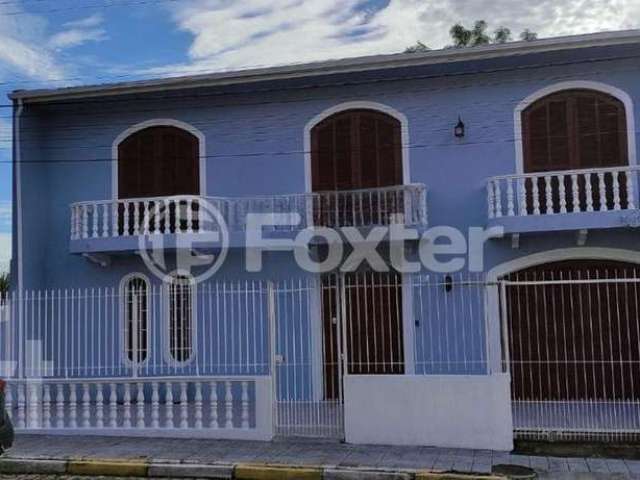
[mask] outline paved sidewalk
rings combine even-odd
[[[481,450],[448,449],[425,447],[364,446],[309,440],[273,442],[261,442],[218,440],[138,438],[117,437],[18,435],[14,447],[6,454],[7,458],[53,459],[87,459],[152,460],[166,463],[227,464],[247,463],[320,466],[355,467],[392,470],[401,469],[489,473],[493,465],[504,464],[515,464],[534,468],[537,472],[552,474],[547,478],[560,478],[561,474],[589,473],[608,474],[605,478],[640,479],[640,461],[613,459],[569,458],[515,455],[506,453]]]

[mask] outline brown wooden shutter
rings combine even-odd
[[[624,103],[616,98],[604,93],[590,90],[568,90],[547,96],[535,102],[522,113],[524,157],[524,172],[534,172],[619,166],[627,164],[627,129]]]
[[[144,129],[134,133],[119,145],[118,168],[119,198],[137,198],[178,195],[199,195],[199,143],[197,138],[188,132],[175,127],[159,126]]]

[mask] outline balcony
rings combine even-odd
[[[277,238],[293,237],[301,230],[311,227],[354,227],[366,230],[372,227],[399,224],[418,227],[427,225],[426,188],[421,183],[374,189],[321,192],[288,195],[232,198],[180,196],[81,202],[70,205],[70,249],[72,253],[83,253],[137,250],[140,237],[162,235],[165,248],[176,246],[178,236],[193,235],[195,240],[219,229],[218,225],[211,221],[211,215],[204,214],[208,206],[214,207],[224,221],[229,234],[231,247],[246,246],[247,214],[278,214],[291,215],[291,225],[266,226],[263,230],[263,236]],[[294,224],[294,214],[300,215],[300,223]]]
[[[488,222],[490,226],[502,226],[507,234],[550,231],[579,231],[586,232],[590,229],[617,228],[635,226],[640,219],[638,215],[638,173],[640,169],[635,166],[547,172],[499,176],[488,179],[487,184]]]

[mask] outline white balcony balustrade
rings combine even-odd
[[[349,226],[362,227],[394,224],[427,225],[426,188],[421,183],[382,188],[274,196],[229,198],[182,196],[159,198],[121,199],[102,201],[79,202],[71,205],[70,231],[72,240],[122,237],[157,234],[198,233],[218,228],[211,221],[211,207],[215,208],[224,220],[229,231],[246,231],[247,214],[298,214],[302,220],[298,225],[273,227],[278,230],[293,231],[315,226]]]
[[[589,212],[601,212],[625,210],[632,210],[637,207],[638,167],[621,167],[545,172],[499,176],[490,178],[487,183],[488,219],[495,219],[503,217],[517,217]]]

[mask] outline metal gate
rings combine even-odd
[[[324,309],[337,302],[328,303],[322,299],[336,294],[332,285],[321,279],[284,280],[276,285],[274,297],[275,323],[274,369],[275,375],[275,430],[277,436],[322,437],[344,439],[342,347],[341,308],[333,309],[330,313],[333,319],[333,328],[323,332],[321,319],[325,317]]]
[[[302,436],[325,437],[342,439],[344,435],[344,375],[384,375],[403,374],[405,370],[402,323],[402,279],[398,273],[379,273],[367,271],[340,275],[329,274],[313,279],[280,282],[275,290],[275,340],[274,353],[276,397],[276,434],[282,436]]]
[[[502,316],[504,320],[504,343],[505,359],[512,377],[512,404],[515,434],[520,438],[549,439],[628,440],[640,438],[640,277],[637,271],[625,264],[607,265],[597,261],[597,268],[591,268],[595,262],[573,262],[573,266],[556,264],[514,274],[501,282]]]

